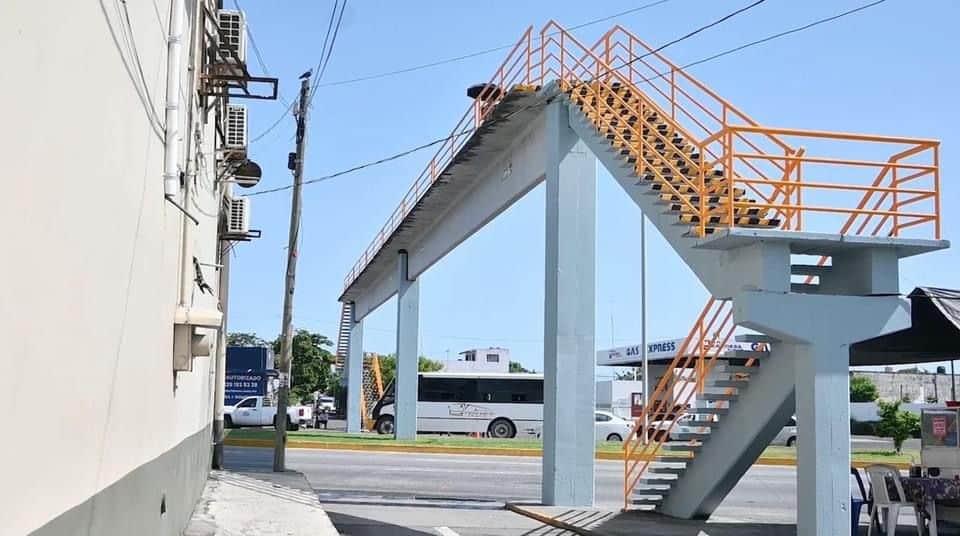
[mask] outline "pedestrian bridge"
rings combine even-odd
[[[584,44],[552,21],[538,33],[529,28],[486,84],[473,89],[476,98],[345,279],[338,357],[345,362],[348,380],[348,429],[359,432],[363,318],[394,295],[398,297],[396,400],[396,437],[411,438],[416,434],[418,276],[537,185],[546,182],[543,500],[548,504],[579,506],[593,503],[594,320],[596,163],[604,166],[710,292],[705,305],[671,362],[657,371],[657,386],[624,448],[624,505],[686,518],[708,517],[792,413],[798,416],[798,533],[832,535],[849,531],[849,419],[847,379],[850,345],[910,327],[910,303],[899,295],[899,259],[949,247],[941,237],[939,143],[934,140],[771,127],[752,118],[619,25],[592,44]],[[676,426],[676,410],[693,415],[695,425],[647,439],[643,420],[667,421],[668,432]],[[772,351],[721,351],[734,339],[766,343]]]

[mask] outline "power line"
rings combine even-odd
[[[681,69],[683,69],[711,61],[772,40],[815,27],[870,8],[883,3],[888,0],[878,0],[871,3],[825,18],[797,27],[762,38],[727,50],[722,52],[682,66]]]
[[[328,22],[328,26],[325,34],[320,53],[320,59],[317,66],[314,70],[318,72],[323,64],[323,60],[327,53],[327,48],[334,22],[336,18],[339,0],[335,0]],[[292,111],[294,105],[291,101],[277,119],[266,129],[259,134],[253,137],[247,144],[250,145],[257,142],[265,137],[273,131]],[[316,83],[319,79],[319,77],[314,81],[314,86],[311,90],[311,101],[312,95],[316,88]]]
[[[270,76],[270,71],[265,62],[261,51],[257,43],[253,33],[252,28],[248,21],[245,25],[246,29],[246,34],[253,49],[255,56],[262,71],[265,75]],[[279,100],[284,104],[289,106],[290,104],[282,93],[283,92],[278,92]],[[233,3],[237,10],[243,12],[238,0],[233,0]]]
[[[341,25],[344,12],[347,4],[347,0],[343,0],[336,24],[334,28],[332,36],[330,40],[330,44],[326,52],[326,56],[323,60],[322,65],[315,81],[314,86],[311,90],[310,97],[308,101],[308,105],[312,101],[317,90],[317,86],[322,78],[329,63]]]
[[[744,44],[684,65],[677,69],[681,71],[693,66],[702,64],[743,50],[756,45],[767,42],[854,14],[887,1],[888,0],[877,0],[871,3],[825,18]],[[397,159],[471,132],[472,129],[456,133],[381,159],[352,167],[335,173],[303,181],[305,185],[332,179]],[[528,105],[518,109],[504,117],[490,120],[484,123],[486,126],[504,121],[523,111],[549,104],[553,98],[548,98],[541,102]],[[291,189],[292,184],[270,189],[253,192],[249,196],[271,193]],[[671,72],[667,71],[644,79],[647,82],[668,76]],[[658,48],[654,51],[662,50],[668,46],[680,41],[674,41]],[[621,67],[643,58],[639,57],[621,66]],[[707,28],[703,27],[690,33],[694,34]],[[708,27],[717,24],[712,22]],[[737,12],[742,12],[743,8]]]
[[[319,84],[318,87],[330,87],[350,84],[389,77],[461,61],[513,48],[517,43],[511,43],[449,58],[412,66],[391,71],[372,74],[350,79]],[[658,0],[634,8],[592,20],[567,28],[567,31],[572,31],[624,16],[670,2],[671,0]],[[560,32],[554,32],[544,37],[552,37]]]

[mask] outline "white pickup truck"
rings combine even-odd
[[[252,396],[240,400],[236,405],[224,407],[224,425],[228,428],[263,426],[271,426],[275,425],[276,408],[270,399],[262,396]],[[287,411],[287,430],[297,430],[301,426],[312,422],[312,408],[308,406],[288,406]]]

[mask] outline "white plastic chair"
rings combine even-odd
[[[870,523],[867,535],[871,536],[875,517],[881,527],[884,523],[880,516],[885,513],[886,524],[885,533],[888,536],[895,536],[900,509],[905,507],[913,509],[917,518],[917,530],[919,536],[923,536],[923,515],[918,511],[913,503],[906,500],[898,469],[892,466],[884,464],[877,464],[866,467],[865,471],[869,479],[873,496],[873,503],[870,513]],[[891,498],[887,484],[887,478],[892,482],[897,495]]]

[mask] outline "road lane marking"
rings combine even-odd
[[[442,536],[460,536],[459,534],[448,527],[444,526],[433,528]]]

